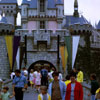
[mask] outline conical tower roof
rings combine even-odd
[[[74,2],[74,7],[77,7],[78,9],[78,1],[76,0]]]
[[[0,22],[3,23],[7,24],[7,20],[5,16],[3,16]]]

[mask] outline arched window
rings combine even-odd
[[[45,0],[40,0],[40,12],[45,12]]]

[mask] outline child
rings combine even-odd
[[[51,98],[49,94],[47,92],[47,86],[41,86],[40,88],[41,92],[42,93],[38,95],[38,100],[51,100]]]
[[[30,78],[29,78],[31,87],[33,90],[34,83],[33,82],[34,78],[33,73],[33,69],[31,69],[30,74]]]
[[[100,100],[100,88],[96,90],[96,97],[95,95],[96,100]]]
[[[4,87],[3,90],[3,91],[0,95],[0,100],[10,100],[8,99],[14,97],[9,95],[11,94],[8,92],[9,88],[8,87]]]

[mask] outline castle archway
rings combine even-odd
[[[52,69],[52,67],[55,71],[56,69],[56,68],[52,63],[45,60],[41,60],[37,61],[31,64],[29,67],[28,71],[30,72],[31,69],[35,70],[39,69],[40,70],[45,66],[48,70],[48,71]]]

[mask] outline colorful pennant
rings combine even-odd
[[[20,36],[14,36],[8,35],[6,36],[5,37],[6,43],[8,54],[10,66],[10,69],[13,71],[14,64],[16,57],[17,52],[20,40]]]
[[[65,72],[67,61],[68,55],[67,50],[65,46],[61,46],[60,48],[60,52],[62,61],[62,65]]]
[[[80,36],[73,36],[72,39],[73,37],[72,42],[72,46],[73,44],[72,49],[72,67],[73,69],[74,65],[77,53],[78,49],[79,42]]]
[[[65,42],[68,53],[68,61],[71,67],[72,65],[72,37],[71,36],[67,36],[66,38],[65,36]]]
[[[68,59],[70,66],[72,66],[73,69],[75,61],[78,48],[78,47],[80,36],[68,36],[66,37],[65,38],[65,42],[68,53]]]
[[[12,69],[13,71],[13,67],[16,59],[17,51],[19,46],[20,40],[20,36],[14,36],[13,41],[13,58]]]
[[[13,58],[13,36],[5,36],[6,43],[8,54],[9,61],[10,65],[10,69],[12,70],[12,66]]]

